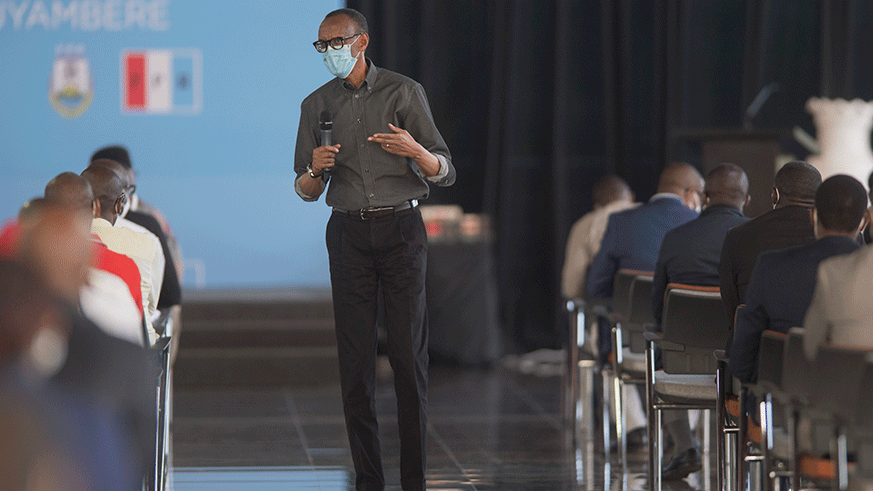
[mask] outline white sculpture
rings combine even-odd
[[[808,162],[817,168],[825,179],[836,174],[847,174],[854,177],[866,186],[873,167],[873,152],[870,145],[870,135],[873,128],[873,102],[866,102],[859,99],[848,101],[841,99],[827,99],[814,97],[807,100],[806,110],[813,115],[819,146],[821,150],[819,155],[813,155],[808,158]]]

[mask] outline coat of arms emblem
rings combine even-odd
[[[93,88],[88,61],[84,55],[84,47],[80,46],[72,47],[57,47],[51,77],[49,84],[49,100],[56,111],[63,116],[69,118],[75,118],[81,115],[90,105],[93,95]]]

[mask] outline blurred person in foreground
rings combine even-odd
[[[593,209],[575,222],[571,229],[566,247],[565,259],[562,274],[562,295],[568,299],[585,297],[585,277],[592,260],[600,248],[609,217],[615,213],[636,207],[640,203],[634,203],[634,195],[625,181],[616,175],[602,177],[593,187],[592,196],[594,202]]]
[[[73,441],[71,426],[81,422],[69,420],[75,412],[80,412],[87,407],[66,396],[63,392],[47,386],[45,367],[47,359],[58,359],[56,353],[65,341],[67,326],[62,324],[63,319],[45,287],[31,270],[17,261],[2,259],[0,263],[0,436],[0,489],[28,491],[72,490],[79,491],[95,489],[84,463],[77,454],[79,442]]]
[[[128,257],[110,250],[96,235],[92,234],[90,239],[94,256],[87,283],[83,287],[80,293],[80,304],[83,314],[93,321],[107,333],[135,344],[145,344],[147,340],[144,335],[141,277],[135,262]],[[93,214],[97,206],[91,187],[87,180],[72,172],[65,172],[52,179],[45,188],[45,199],[53,203],[87,214]]]
[[[393,370],[398,409],[401,484],[404,490],[425,489],[428,367],[428,333],[425,285],[428,240],[416,200],[427,198],[430,184],[445,186],[453,184],[456,175],[447,146],[434,123],[423,87],[409,78],[376,66],[364,55],[370,41],[366,18],[353,9],[341,9],[328,13],[318,28],[318,39],[314,44],[334,78],[303,99],[294,160],[295,190],[305,201],[315,201],[326,189],[326,204],[334,209],[325,232],[329,258],[344,411],[358,490],[382,490],[385,484],[375,406],[377,328],[377,298],[380,290],[384,300],[389,359]],[[332,113],[333,145],[320,140],[319,120],[325,112]]]
[[[95,489],[133,489],[139,486],[154,446],[154,404],[144,352],[142,348],[106,335],[95,325],[78,312],[79,292],[87,280],[93,254],[93,245],[89,242],[91,214],[80,210],[71,210],[43,199],[31,202],[20,221],[22,231],[17,257],[22,264],[31,269],[44,285],[55,302],[64,329],[55,330],[54,336],[44,336],[37,349],[40,372],[47,380],[46,384],[68,397],[71,405],[80,407],[79,413],[72,409],[75,419],[67,428],[71,433],[72,447],[89,471],[89,479],[102,484],[95,485]]]
[[[809,214],[815,203],[816,190],[822,181],[820,171],[804,161],[793,161],[785,164],[776,174],[772,190],[773,209],[730,230],[726,236],[722,249],[719,267],[719,285],[731,333],[737,307],[745,302],[746,292],[758,255],[763,252],[813,242],[815,237]],[[732,333],[727,339],[733,339]]]
[[[807,244],[761,253],[754,267],[746,296],[745,307],[738,316],[731,352],[730,363],[731,372],[743,382],[755,383],[757,379],[757,362],[761,334],[766,330],[786,333],[791,327],[802,326],[816,286],[816,276],[820,263],[828,258],[852,253],[860,247],[856,240],[859,232],[867,225],[867,196],[863,185],[854,178],[846,175],[835,175],[824,181],[817,190],[815,197],[815,208],[809,213],[816,240]]]
[[[673,283],[701,286],[719,286],[718,268],[723,241],[729,229],[746,221],[742,210],[750,202],[748,178],[741,167],[724,162],[707,173],[704,190],[705,206],[700,216],[667,232],[662,242],[655,270],[652,291],[652,310],[656,325],[656,330],[660,330],[664,301],[664,295],[668,284]],[[693,437],[687,411],[666,411],[663,415],[663,424],[674,442],[673,456],[664,466],[661,477],[665,480],[679,480],[702,467],[700,442]],[[663,368],[657,362],[656,369]]]

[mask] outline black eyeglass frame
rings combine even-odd
[[[364,32],[360,32],[346,37],[339,37],[333,38],[329,40],[318,40],[312,43],[315,48],[319,53],[323,53],[327,52],[328,47],[337,50],[342,49],[345,45],[345,41],[359,36],[365,33]]]

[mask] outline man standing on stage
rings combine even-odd
[[[384,300],[389,356],[394,373],[401,451],[401,483],[404,490],[424,490],[426,464],[428,335],[425,293],[427,238],[416,200],[428,197],[428,182],[447,187],[455,181],[455,171],[446,145],[434,123],[422,86],[407,77],[377,67],[364,55],[369,42],[367,20],[353,9],[339,9],[328,14],[320,25],[315,49],[323,55],[325,66],[336,77],[309,95],[302,103],[295,153],[296,191],[305,201],[315,201],[327,187],[326,204],[334,208],[325,233],[328,249],[344,411],[358,490],[382,490],[385,486],[374,401],[375,385],[377,292],[381,289]],[[326,118],[332,122],[331,144],[324,145],[320,124]]]

